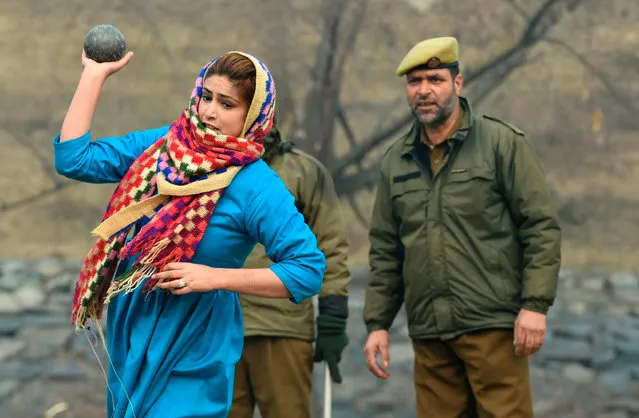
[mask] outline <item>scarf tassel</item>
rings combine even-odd
[[[150,278],[156,271],[162,271],[168,263],[180,261],[184,252],[176,247],[171,248],[169,238],[164,238],[155,243],[145,256],[135,263],[130,269],[115,280],[110,287],[107,293],[104,303],[108,304],[112,298],[121,293],[129,293],[138,288],[144,279],[146,279],[142,292],[147,293],[155,289],[158,280]]]

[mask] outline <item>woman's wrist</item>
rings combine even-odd
[[[86,80],[90,81],[95,84],[103,85],[106,80],[107,76],[104,71],[92,66],[88,66],[83,69],[81,76],[81,81]]]
[[[228,290],[224,278],[228,276],[228,274],[224,274],[224,270],[228,270],[221,268],[208,267],[209,271],[208,274],[209,278],[208,283],[210,291],[219,290]]]

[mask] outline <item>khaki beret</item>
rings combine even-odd
[[[423,66],[426,69],[450,68],[458,65],[458,41],[453,37],[438,37],[424,40],[415,45],[405,56],[400,63],[395,73],[401,77],[417,67]]]

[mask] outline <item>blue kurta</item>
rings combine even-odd
[[[243,320],[238,296],[235,292],[221,291],[175,295],[160,290],[143,295],[140,288],[132,293],[117,295],[108,306],[106,334],[108,351],[112,361],[108,379],[107,404],[108,416],[118,418],[167,417],[226,417],[231,406],[235,366],[241,355],[243,343]],[[326,263],[323,254],[318,250],[315,237],[294,206],[294,199],[276,173],[260,160],[242,168],[220,199],[192,262],[220,268],[240,268],[257,241],[264,245],[268,255],[275,263],[270,268],[280,278],[292,295],[293,302],[298,303],[319,293]],[[131,164],[144,150],[167,132],[168,127],[131,133],[123,137],[110,137],[91,142],[89,133],[74,140],[59,142],[59,137],[54,140],[55,166],[59,173],[72,179],[93,183],[118,183]]]

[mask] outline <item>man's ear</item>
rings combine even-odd
[[[455,78],[454,81],[453,81],[458,95],[460,95],[463,87],[463,76],[460,72]]]

